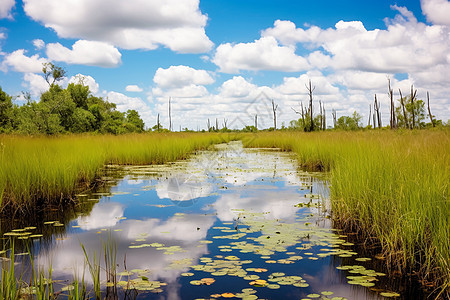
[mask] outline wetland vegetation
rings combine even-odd
[[[429,112],[431,123],[425,124],[424,102],[416,99],[412,87],[410,99],[401,97],[397,108],[391,95],[391,116],[389,130],[382,129],[379,114],[379,105],[375,100],[373,122],[380,130],[362,130],[361,116],[355,112],[352,117],[334,117],[334,130],[326,130],[325,108],[320,105],[320,115],[310,115],[313,108],[310,82],[310,108],[301,106],[301,118],[276,131],[276,104],[272,101],[275,127],[259,132],[256,122],[240,131],[208,124],[208,132],[170,132],[158,123],[145,134],[142,121],[136,111],[118,112],[113,104],[94,96],[81,84],[71,84],[64,90],[53,82],[38,102],[30,101],[22,107],[14,106],[10,97],[0,90],[0,132],[13,134],[0,134],[0,203],[2,243],[2,269],[0,299],[17,299],[33,295],[38,299],[64,297],[71,299],[114,297],[126,298],[141,297],[151,299],[162,293],[164,297],[187,298],[204,297],[253,299],[278,296],[327,299],[400,297],[407,300],[410,296],[444,298],[450,294],[450,205],[448,198],[450,141],[447,128]],[[54,247],[56,242],[74,257],[76,268],[60,263],[68,258]],[[289,153],[243,149],[235,144],[216,147],[220,144],[241,140],[245,148],[273,148]],[[417,289],[410,279],[419,281],[426,292]],[[323,282],[340,292],[324,288]],[[58,68],[50,64],[51,72],[58,72]],[[80,243],[64,242],[76,238]],[[329,270],[320,274],[320,268]]]

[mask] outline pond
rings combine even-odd
[[[264,149],[243,149],[241,143],[234,142],[226,145],[218,145],[216,151],[201,151],[187,160],[159,166],[105,166],[105,179],[108,185],[100,191],[78,195],[84,204],[84,209],[67,217],[46,217],[37,224],[22,225],[22,228],[8,229],[3,241],[5,246],[13,236],[16,241],[16,272],[29,279],[30,267],[30,256],[34,258],[35,272],[40,269],[47,276],[50,268],[55,290],[62,299],[72,291],[74,278],[84,281],[93,295],[92,286],[94,282],[91,272],[98,266],[103,298],[138,299],[206,299],[217,298],[270,299],[381,299],[398,296],[386,286],[385,274],[372,268],[371,259],[358,254],[346,236],[331,227],[329,192],[326,174],[304,172],[298,169],[298,163],[291,154]]]

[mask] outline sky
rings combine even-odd
[[[14,97],[17,104],[24,104],[22,92],[28,90],[36,100],[49,87],[42,75],[42,63],[51,62],[66,69],[67,77],[60,83],[64,86],[71,82],[88,85],[92,94],[115,103],[120,111],[137,110],[148,128],[155,125],[158,113],[163,127],[169,127],[167,104],[171,98],[172,128],[206,129],[208,122],[234,129],[253,124],[257,114],[259,129],[273,126],[272,101],[277,107],[277,126],[288,125],[290,121],[299,118],[300,103],[306,104],[308,100],[306,85],[310,79],[314,88],[314,112],[319,114],[319,100],[325,108],[328,126],[332,125],[331,110],[336,110],[337,116],[350,115],[355,111],[362,115],[363,124],[368,125],[369,107],[376,95],[380,102],[384,125],[388,124],[389,113],[388,78],[398,100],[400,89],[406,96],[414,85],[419,99],[425,100],[429,91],[432,114],[446,122],[450,119],[450,3],[446,0],[370,0],[366,1],[340,0],[291,1],[285,0],[126,0],[0,0],[0,88]]]

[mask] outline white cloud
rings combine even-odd
[[[227,73],[236,73],[242,70],[267,70],[291,72],[307,70],[309,66],[306,59],[295,54],[295,48],[286,46],[280,46],[274,37],[268,36],[254,41],[253,43],[246,43],[232,44],[228,43],[218,46],[214,57],[212,61],[220,68],[220,71]]]
[[[93,1],[89,0],[69,1],[45,0],[24,0],[24,11],[33,19],[55,30],[59,37],[66,38],[76,38],[101,41],[126,49],[139,49],[152,50],[157,48],[161,45],[169,48],[174,51],[185,53],[198,53],[207,52],[213,44],[206,35],[204,28],[208,17],[200,12],[198,0],[158,0],[150,1],[132,0],[128,1],[116,0],[101,0]],[[101,11],[101,15],[92,16],[92,12]]]
[[[224,97],[238,97],[236,98],[244,97],[248,96],[251,92],[257,89],[257,86],[251,83],[246,80],[241,76],[234,76],[233,78],[224,82],[220,88],[220,95]]]
[[[353,70],[351,71],[343,71],[339,72],[332,77],[338,82],[344,86],[348,89],[361,90],[377,90],[385,88],[387,89],[387,77],[393,78],[393,74],[389,74],[371,72],[357,71]]]
[[[434,24],[446,25],[450,25],[450,2],[446,0],[421,0],[421,5],[423,13],[426,15],[428,21]]]
[[[68,82],[69,83],[81,84],[85,86],[88,86],[91,93],[95,95],[96,94],[98,93],[99,89],[99,85],[95,80],[94,78],[88,75],[78,74],[76,75],[71,77]]]
[[[15,0],[2,0],[0,3],[0,19],[5,18],[13,19],[12,18],[11,11],[15,5]]]
[[[45,47],[45,42],[43,40],[39,39],[35,39],[34,41],[33,39],[33,45],[34,45],[36,50],[39,50]]]
[[[51,43],[47,45],[46,53],[49,59],[55,61],[62,61],[71,64],[78,64],[105,67],[115,67],[121,63],[121,53],[113,46],[106,43],[93,41],[79,40],[73,44],[72,49],[67,48],[58,43]]]
[[[38,53],[30,57],[25,56],[26,50],[20,49],[6,55],[2,64],[2,69],[6,71],[8,67],[11,67],[14,71],[28,73],[37,73],[42,72],[43,64],[47,62],[47,59],[39,57]]]
[[[430,26],[418,22],[412,13],[403,7],[391,6],[400,13],[392,20],[386,20],[387,30],[376,29],[367,31],[361,21],[346,22],[340,21],[333,28],[323,29],[316,27],[306,29],[296,28],[293,22],[276,20],[274,27],[263,31],[263,36],[272,36],[282,43],[291,46],[299,43],[306,48],[318,50],[308,57],[311,64],[320,68],[331,67],[338,70],[348,69],[382,73],[407,72],[418,72],[424,69],[440,64],[448,64],[447,57],[450,50],[449,28],[441,26]]]
[[[137,111],[142,119],[146,124],[148,126],[153,123],[155,118],[152,110],[147,103],[144,102],[141,98],[137,97],[129,97],[123,94],[113,91],[105,92],[107,102],[108,101],[116,104],[118,111],[125,112],[130,109]]]
[[[182,65],[177,66],[171,66],[167,69],[159,68],[158,69],[155,74],[153,80],[159,87],[166,88],[178,88],[190,85],[192,84],[197,85],[206,85],[214,83],[214,80],[207,71],[194,69],[190,67]]]
[[[137,85],[127,85],[125,89],[126,91],[131,92],[141,92],[144,90]]]
[[[30,90],[31,94],[34,96],[40,96],[40,94],[48,90],[49,86],[48,84],[42,76],[32,73],[28,73],[24,74],[24,81],[23,86]]]

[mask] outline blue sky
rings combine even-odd
[[[43,62],[50,61],[67,69],[67,78],[62,84],[81,81],[90,86],[92,93],[117,104],[118,110],[137,109],[149,128],[155,123],[157,113],[161,114],[163,124],[167,123],[167,99],[172,97],[173,127],[205,128],[208,119],[228,120],[228,125],[239,127],[252,124],[255,113],[259,115],[261,128],[272,126],[268,104],[272,99],[279,105],[279,126],[298,117],[291,108],[297,109],[307,98],[305,84],[310,79],[316,87],[315,99],[324,103],[330,126],[332,108],[336,110],[338,115],[349,115],[356,110],[367,120],[369,108],[375,93],[381,100],[384,119],[388,118],[387,77],[391,78],[395,92],[400,88],[406,94],[412,83],[418,90],[418,95],[421,99],[430,90],[433,114],[446,122],[450,117],[449,99],[450,91],[450,4],[448,0],[356,1],[346,0],[288,1],[248,0],[244,1],[148,0],[81,0],[77,1],[55,0],[3,0],[0,4],[0,86],[8,93],[17,97],[17,103],[21,103],[20,91],[30,91],[36,100],[47,87],[40,70]]]

